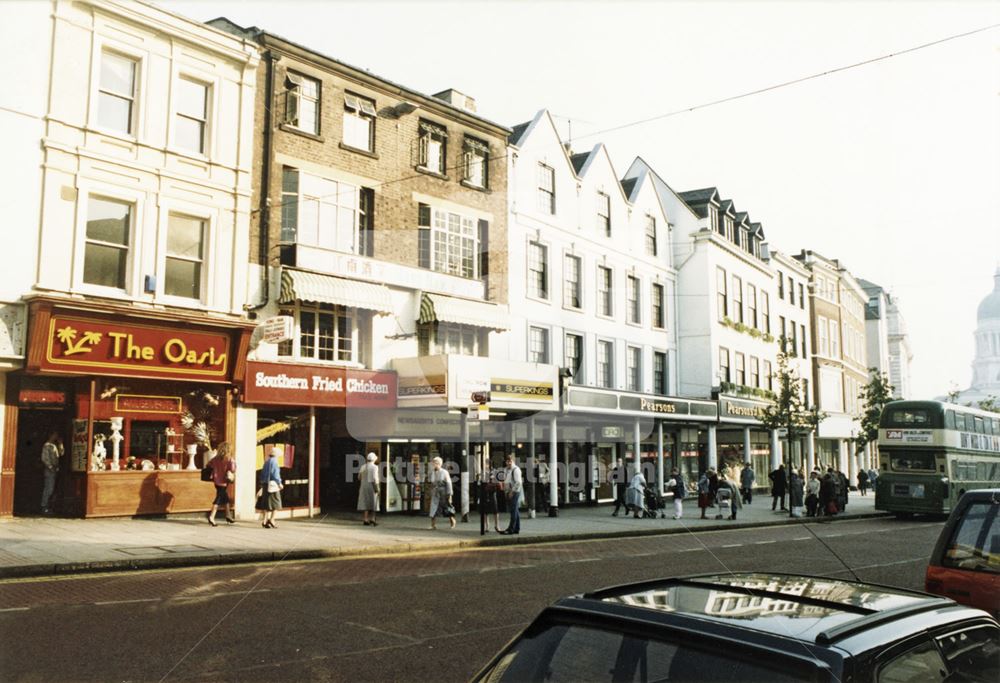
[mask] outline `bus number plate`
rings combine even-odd
[[[895,484],[893,487],[893,495],[917,498],[923,498],[925,489],[924,485]]]

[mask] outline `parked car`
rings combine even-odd
[[[1000,489],[966,491],[953,510],[937,541],[926,572],[925,588],[928,592],[948,597],[960,603],[985,610],[1000,619]]]
[[[1000,625],[985,612],[960,605],[951,600],[914,591],[820,577],[764,573],[743,573],[672,578],[614,587],[562,599],[546,609],[472,680],[484,683],[548,681],[587,682],[796,681],[842,681],[882,683],[906,681],[1000,681]]]

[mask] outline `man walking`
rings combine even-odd
[[[780,499],[780,511],[786,511],[785,499],[786,487],[787,482],[785,470],[780,466],[773,471],[768,475],[772,485],[772,511],[776,510],[777,505]]]
[[[523,490],[523,480],[521,469],[515,464],[513,455],[507,455],[505,463],[506,469],[504,484],[509,514],[509,522],[507,528],[501,533],[513,535],[519,534],[520,528],[520,517],[519,510],[520,500]]]
[[[615,467],[611,470],[609,481],[614,488],[615,492],[615,507],[612,516],[617,516],[621,508],[624,507],[626,516],[630,507],[626,500],[626,491],[628,486],[627,471],[622,458],[618,458]]]
[[[44,477],[43,489],[41,499],[41,513],[50,514],[50,500],[55,488],[56,480],[60,466],[60,459],[63,454],[63,446],[61,436],[56,432],[52,432],[43,446],[41,454],[41,461],[44,469],[43,473]]]
[[[755,479],[755,474],[749,461],[745,465],[740,474],[740,480],[742,501],[748,504],[752,504],[752,490]]]

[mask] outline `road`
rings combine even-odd
[[[558,543],[440,553],[122,573],[0,582],[0,678],[4,681],[364,681],[465,681],[546,604],[558,597],[603,586],[666,575],[733,570],[800,572],[850,578],[844,562],[863,580],[921,589],[927,557],[942,526],[940,522],[873,519],[830,523],[568,543]]]

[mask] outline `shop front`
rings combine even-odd
[[[56,514],[89,517],[177,513],[207,509],[213,492],[200,478],[200,470],[220,442],[231,439],[234,432],[233,383],[241,380],[251,327],[239,321],[207,320],[191,313],[162,311],[141,315],[133,308],[112,304],[100,307],[39,298],[29,302],[28,354],[24,370],[8,376],[4,446],[4,458],[15,462],[14,493],[0,502],[0,513],[33,514],[40,510],[41,484],[40,451],[50,434],[58,435],[65,447],[51,508]]]
[[[777,433],[767,431],[761,422],[767,402],[733,397],[722,395],[719,399],[719,423],[716,447],[718,454],[718,466],[737,476],[745,463],[750,460],[755,476],[755,488],[764,488],[769,486],[769,474],[781,463],[780,448]]]
[[[376,416],[395,407],[397,390],[396,373],[391,371],[376,371],[327,365],[278,362],[248,361],[242,400],[256,412],[256,428],[253,440],[255,457],[254,466],[258,474],[270,449],[277,448],[281,476],[285,487],[282,493],[282,516],[313,515],[318,509],[353,509],[357,500],[356,475],[368,451],[380,453],[381,439],[370,441],[348,428],[351,423],[369,424],[378,420]]]

